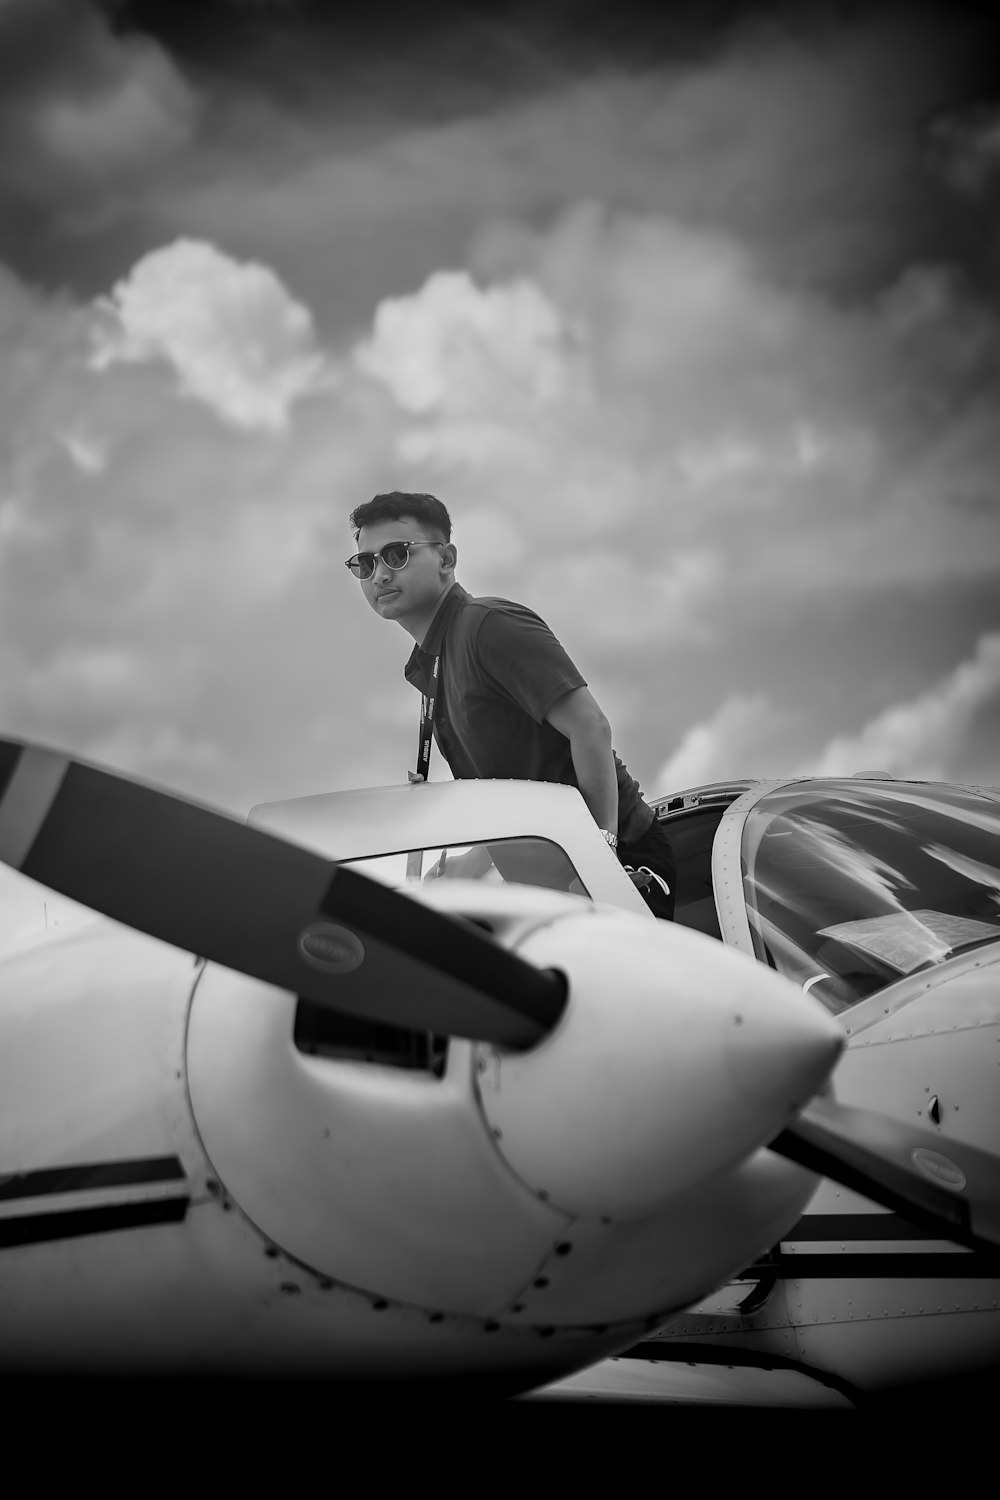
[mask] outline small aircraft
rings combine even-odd
[[[948,1181],[950,1141],[971,1141],[994,1154],[1000,1149],[1000,790],[914,783],[872,776],[844,781],[792,780],[716,783],[660,799],[655,805],[675,844],[679,869],[677,918],[775,967],[840,1018],[848,1043],[834,1076],[838,1098],[930,1127],[937,1138],[936,1156],[922,1163]],[[967,1399],[985,1373],[1000,1375],[1000,1256],[965,1249],[829,1180],[822,1182],[799,1220],[754,1266],[621,1359],[579,1378],[574,1389],[693,1395],[692,1365],[709,1381],[703,1399],[863,1405],[871,1393],[919,1388]]]
[[[17,922],[0,928],[0,1369],[7,1372],[311,1375],[354,1382],[436,1380],[505,1396],[547,1386],[677,1327],[743,1273],[754,1283],[736,1316],[745,1319],[779,1279],[821,1174],[871,1198],[995,1276],[1000,1217],[994,1044],[1000,1031],[997,803],[981,793],[901,784],[795,782],[695,791],[658,807],[678,837],[677,921],[656,922],[572,788],[510,781],[416,784],[301,798],[254,809],[247,824],[47,749],[0,739],[0,859],[15,870]],[[908,826],[941,881],[933,890],[849,831],[905,839]],[[936,1003],[947,992],[950,1030],[938,1072],[919,1071],[921,1114],[910,1107],[913,1042],[939,1036]],[[820,836],[832,882],[827,890],[803,848],[817,823],[843,802],[848,819]],[[872,1206],[852,1199],[834,1212],[870,1221]],[[978,1343],[996,1354],[995,1316]],[[844,906],[853,880],[871,900]],[[911,1046],[888,1047],[903,1026]]]

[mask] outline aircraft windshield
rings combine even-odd
[[[551,841],[535,837],[519,837],[481,843],[408,850],[344,861],[346,865],[356,866],[367,876],[393,886],[445,878],[480,879],[493,883],[513,882],[582,895],[589,895],[565,852]]]
[[[1000,804],[970,793],[908,784],[877,789],[839,782],[818,796],[815,788],[790,788],[767,795],[749,812],[743,832],[744,889],[751,931],[758,956],[809,990],[836,1012],[910,973],[945,960],[980,943],[1000,939]]]

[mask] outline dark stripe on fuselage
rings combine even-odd
[[[780,1280],[837,1279],[859,1278],[868,1279],[962,1278],[1000,1278],[1000,1253],[950,1251],[859,1252],[846,1250],[832,1253],[822,1252],[783,1256],[766,1264],[755,1264],[751,1279],[775,1269]]]
[[[0,1177],[0,1202],[34,1197],[185,1180],[184,1168],[176,1155],[48,1168]]]
[[[77,1237],[184,1221],[190,1200],[187,1196],[162,1200],[140,1202],[17,1217],[0,1220],[0,1249],[4,1249]]]
[[[890,1212],[847,1214],[805,1214],[789,1232],[782,1236],[782,1244],[803,1241],[864,1241],[918,1239],[927,1241],[930,1237],[928,1231],[913,1224],[898,1214]]]

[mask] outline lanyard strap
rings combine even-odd
[[[431,751],[433,740],[433,724],[438,686],[440,655],[436,655],[433,660],[428,690],[421,697],[421,715],[416,772],[410,774],[411,780],[427,782],[428,777]]]

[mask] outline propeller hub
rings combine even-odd
[[[570,986],[564,1016],[549,1037],[530,1052],[512,1055],[481,1050],[479,1084],[483,1110],[502,1154],[531,1189],[565,1213],[614,1219],[644,1217],[706,1177],[736,1164],[768,1140],[827,1079],[844,1045],[843,1031],[821,1007],[776,973],[700,934],[624,912],[594,911],[562,917],[533,933],[519,946],[521,955],[537,965],[562,971]]]

